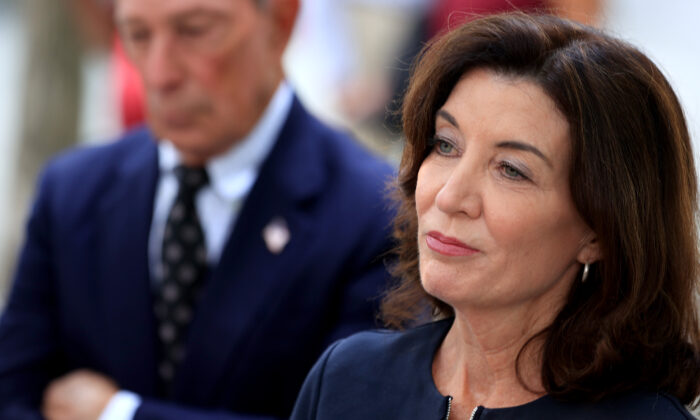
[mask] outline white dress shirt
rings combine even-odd
[[[211,267],[217,265],[228,237],[246,197],[256,181],[261,165],[273,147],[291,108],[294,96],[291,89],[284,81],[277,90],[257,124],[249,134],[225,153],[210,160],[205,166],[211,182],[202,188],[195,198],[196,208],[205,237],[208,260]],[[178,151],[173,144],[166,140],[161,140],[158,146],[159,174],[148,246],[151,277],[155,282],[159,280],[158,270],[160,265],[163,236],[168,214],[178,192],[178,183],[173,169],[181,162]],[[137,394],[121,390],[111,399],[98,420],[131,420],[142,400]]]

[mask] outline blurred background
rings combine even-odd
[[[143,117],[138,80],[130,69],[114,40],[110,0],[0,0],[0,310],[6,297],[38,171],[49,157],[68,147],[89,142],[105,142],[127,128],[139,123]],[[448,17],[451,24],[468,17],[470,13],[450,13],[450,8],[461,1],[423,0],[302,0],[302,13],[285,58],[288,78],[305,104],[321,118],[352,133],[367,146],[396,163],[401,152],[401,139],[394,110],[406,79],[411,57],[428,37],[442,29]],[[549,2],[559,13],[603,28],[641,48],[664,70],[684,105],[694,141],[697,160],[700,138],[700,26],[696,23],[700,10],[700,2],[683,0],[560,0]],[[498,10],[504,4],[542,5],[545,1],[483,1],[475,1],[485,10]]]

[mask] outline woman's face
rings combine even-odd
[[[568,123],[541,88],[525,79],[499,75],[488,70],[476,69],[466,74],[454,88],[445,104],[437,113],[434,145],[419,170],[416,191],[421,280],[426,291],[457,309],[550,308],[558,310],[581,268],[580,262],[591,262],[597,258],[597,246],[592,233],[576,211],[569,190],[570,141]]]

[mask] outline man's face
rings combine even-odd
[[[126,49],[143,80],[147,100],[148,120],[157,137],[170,140],[189,163],[202,163],[208,159],[227,150],[250,131],[263,111],[281,78],[281,57],[287,38],[271,10],[275,1],[263,2],[263,6],[256,5],[254,0],[116,0],[117,24]]]

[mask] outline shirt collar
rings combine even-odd
[[[260,166],[272,149],[292,106],[293,100],[293,94],[291,88],[283,81],[276,91],[267,107],[256,124],[246,137],[232,146],[229,150],[207,162],[206,166],[213,191],[227,201],[234,201],[243,197],[249,192],[257,177]],[[170,141],[164,139],[159,142],[158,150],[159,156],[159,166],[162,174],[171,173],[181,161],[178,151]]]

